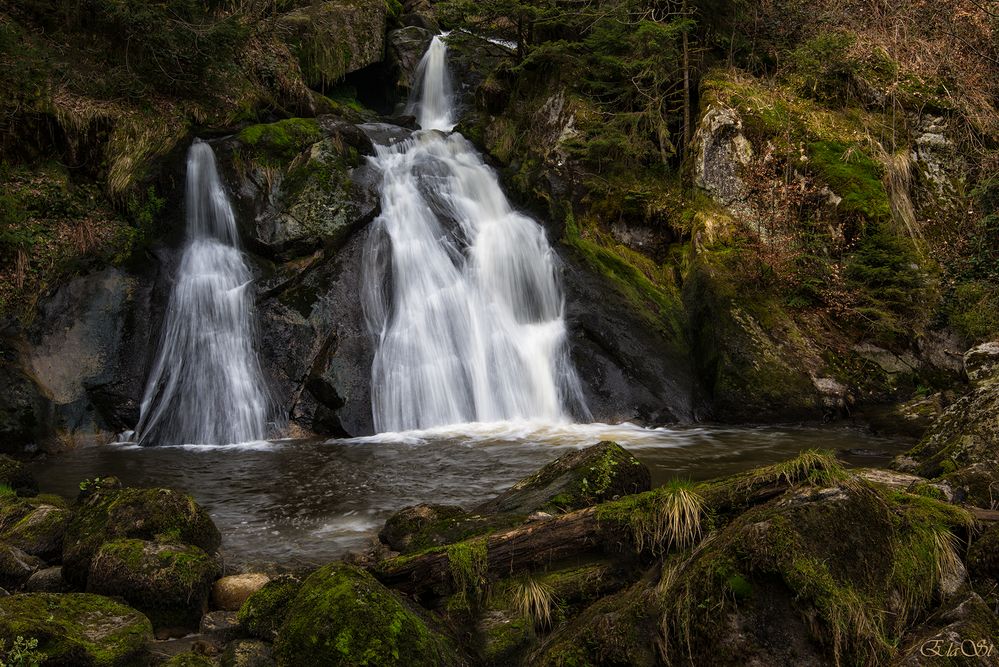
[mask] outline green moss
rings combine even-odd
[[[745,601],[755,599],[757,587],[773,587],[774,576],[789,593],[794,609],[787,612],[814,618],[813,638],[828,647],[839,664],[874,664],[890,660],[901,638],[931,605],[938,581],[958,565],[951,531],[968,529],[971,518],[966,511],[932,499],[895,491],[880,491],[855,480],[831,486],[826,481],[816,484],[805,477],[803,488],[740,516],[690,559],[674,561],[675,572],[664,578],[661,595],[666,610],[664,624],[669,646],[695,646],[694,661],[701,651],[713,651],[713,635],[730,613],[754,614],[754,606],[744,607]],[[863,524],[865,530],[842,529]],[[784,473],[773,469],[762,477]]]
[[[18,636],[30,637],[38,640],[38,650],[47,656],[47,661],[56,664],[102,667],[124,667],[128,665],[141,664],[146,654],[148,642],[152,641],[152,629],[148,619],[136,611],[103,596],[87,594],[56,594],[39,593],[14,595],[0,599],[0,637],[10,645]]]
[[[14,493],[20,496],[33,496],[38,493],[38,485],[30,471],[23,463],[5,455],[0,455],[0,485],[6,489],[5,496]]]
[[[478,603],[485,592],[485,586],[488,581],[486,575],[488,566],[487,545],[486,538],[481,537],[448,545],[445,548],[448,558],[449,567],[454,586],[458,593],[458,597],[463,606],[468,607]]]
[[[236,137],[239,141],[253,151],[254,155],[264,164],[279,166],[286,164],[296,157],[306,148],[319,141],[322,137],[317,120],[312,118],[290,118],[273,123],[253,125],[243,129]]]
[[[283,575],[271,580],[247,599],[239,610],[237,618],[244,631],[251,636],[268,641],[273,641],[279,628],[283,622],[289,605],[298,593],[302,584],[301,579],[293,575]]]
[[[69,582],[82,587],[86,582],[91,560],[103,543],[120,538],[152,539],[159,535],[165,535],[201,549],[212,554],[221,544],[221,536],[208,514],[189,495],[168,489],[110,488],[98,488],[83,500],[74,510],[66,531],[63,556],[64,576]]]
[[[307,578],[289,607],[287,616],[279,631],[275,649],[279,664],[299,667],[340,665],[363,666],[407,665],[415,667],[458,663],[458,658],[448,640],[428,627],[426,623],[365,571],[353,566],[335,563],[321,568]]]
[[[199,548],[187,545],[150,542],[133,538],[104,543],[92,560],[87,585],[90,591],[123,598],[148,616],[157,629],[195,628],[206,609],[212,583],[222,574],[219,563]]]
[[[618,288],[622,294],[648,321],[678,344],[682,339],[682,308],[677,289],[669,271],[665,267],[657,266],[645,256],[611,240],[591,226],[584,233],[576,223],[574,216],[570,213],[566,217],[564,242],[576,250],[588,265],[602,275]]]
[[[991,340],[999,336],[999,285],[985,280],[976,280],[961,283],[956,286],[945,307],[948,324],[954,329],[970,344]]]
[[[842,200],[836,208],[843,214],[859,216],[871,222],[886,222],[891,220],[891,210],[888,196],[882,181],[882,167],[879,163],[867,155],[857,143],[850,144],[840,141],[819,141],[808,144],[809,165],[830,187]]]

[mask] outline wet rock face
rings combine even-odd
[[[339,435],[371,433],[371,424],[368,388],[372,351],[359,304],[364,228],[378,213],[377,178],[364,157],[374,151],[371,142],[357,127],[331,116],[314,119],[290,119],[267,125],[253,126],[219,145],[220,165],[235,194],[234,200],[249,249],[260,255],[257,304],[258,349],[279,413],[300,431]]]
[[[117,433],[133,426],[138,417],[138,406],[142,395],[146,360],[157,340],[155,317],[151,316],[159,262],[153,261],[142,271],[133,275],[115,267],[76,278],[59,289],[51,298],[43,302],[31,328],[0,344],[7,362],[0,371],[11,387],[0,399],[0,431],[4,432],[3,445],[14,452],[29,444],[52,450],[83,444],[105,444]]]
[[[395,79],[395,86],[398,98],[405,101],[415,83],[417,68],[433,37],[433,32],[423,27],[412,25],[401,29],[390,31],[387,36],[387,63]]]

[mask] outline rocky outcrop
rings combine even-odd
[[[383,60],[385,49],[385,32],[388,7],[382,0],[335,0],[301,7],[280,16],[275,26],[298,59],[305,81],[310,87],[319,88],[333,84],[349,74]]]
[[[938,478],[947,482],[967,501],[982,507],[993,507],[997,496],[996,486],[999,482],[999,342],[988,342],[970,349],[964,355],[965,371],[970,383],[969,392],[951,404],[933,424],[918,445],[895,462],[900,469],[914,472],[929,478]]]
[[[416,83],[415,79],[418,66],[433,37],[433,33],[429,30],[415,25],[411,25],[404,28],[389,31],[387,37],[387,55],[386,62],[394,78],[394,87],[398,99],[404,100],[409,96],[412,86]]]

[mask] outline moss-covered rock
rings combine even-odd
[[[276,577],[268,582],[245,601],[238,612],[238,620],[244,631],[250,636],[272,642],[276,637],[278,630],[284,621],[289,605],[297,595],[302,585],[302,579],[294,575],[287,574]]]
[[[293,52],[297,56],[306,84],[318,88],[336,83],[347,74],[381,61],[384,57],[386,25],[388,6],[383,0],[335,0],[298,8],[281,16],[278,21],[278,28],[285,34]]]
[[[24,463],[5,455],[0,455],[0,487],[7,487],[19,496],[35,496],[38,492],[38,484],[31,472]]]
[[[149,620],[137,611],[103,596],[87,594],[58,594],[38,593],[14,595],[0,599],[0,639],[6,640],[8,647],[19,636],[38,640],[38,650],[46,656],[43,664],[70,667],[127,667],[144,663],[148,643],[152,638],[152,629]]]
[[[161,536],[173,541],[195,546],[210,554],[217,550],[221,542],[220,533],[205,510],[196,503],[191,496],[169,489],[103,488],[86,495],[74,509],[65,534],[63,553],[64,578],[82,589],[86,584],[91,560],[103,543],[122,538],[150,539]]]
[[[425,621],[365,571],[353,566],[336,563],[320,568],[307,579],[289,607],[286,618],[279,631],[275,647],[278,664],[297,667],[342,665],[371,666],[407,665],[413,667],[424,665],[460,664],[461,660],[448,639],[429,627]]]
[[[578,509],[621,496],[648,491],[652,484],[648,468],[616,443],[606,441],[560,457],[533,475],[517,482],[510,489],[476,508],[478,513],[500,513],[528,514],[534,511],[563,512]]]
[[[219,562],[196,546],[131,539],[122,539],[104,543],[92,559],[87,584],[88,592],[121,597],[148,616],[156,629],[158,635],[183,634],[187,631],[197,629],[201,616],[207,609],[212,583],[222,574]]]
[[[900,647],[899,656],[892,664],[901,667],[921,667],[928,664],[951,665],[976,665],[994,667],[999,661],[994,643],[999,633],[999,620],[993,610],[975,593],[965,590],[963,594],[947,601],[923,623],[905,637]]]
[[[949,406],[928,430],[919,444],[896,462],[898,466],[929,478],[943,478],[968,502],[988,508],[994,500],[994,483],[999,480],[999,382],[999,371],[989,355],[976,348],[967,353],[973,370],[968,374],[973,380],[970,392]]]
[[[47,560],[58,558],[62,554],[63,538],[71,513],[66,509],[47,504],[41,503],[36,505],[28,514],[0,535],[0,540],[18,548],[31,555]]]
[[[496,514],[468,512],[459,507],[450,505],[422,504],[403,508],[389,517],[379,534],[379,539],[390,548],[404,554],[465,540],[478,535],[513,526],[524,521],[525,516],[517,514]]]
[[[957,508],[929,498],[894,491],[874,489],[856,480],[833,485],[806,485],[760,507],[747,511],[691,555],[674,557],[664,565],[657,614],[662,614],[665,659],[691,654],[694,662],[709,655],[726,657],[722,662],[735,664],[756,660],[769,664],[782,664],[801,651],[800,659],[816,661],[831,655],[839,662],[865,664],[885,662],[894,655],[899,640],[932,605],[942,589],[953,590],[951,583],[962,572],[952,531],[963,532],[971,522],[970,515]]]

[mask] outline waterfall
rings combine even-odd
[[[446,134],[454,125],[455,111],[446,62],[446,42],[437,36],[422,59],[411,105],[422,128],[407,140],[376,148],[375,165],[380,169],[382,213],[368,233],[363,260],[362,302],[367,324],[377,344],[372,370],[372,402],[375,427],[379,432],[418,429],[451,424],[526,419],[558,422],[588,415],[568,352],[563,297],[558,283],[557,260],[538,222],[513,209],[501,189],[496,175],[459,133]]]
[[[446,34],[434,37],[418,66],[415,75],[416,84],[413,88],[413,93],[407,105],[407,113],[415,115],[419,126],[425,130],[434,129],[449,132],[454,128],[455,122],[454,118],[453,93],[447,62],[447,48],[445,40]]]
[[[186,208],[186,243],[174,283],[157,356],[147,382],[135,436],[140,444],[226,444],[264,439],[269,402],[255,350],[251,283],[252,277],[240,251],[235,218],[217,170],[214,153],[208,144],[196,140],[188,152],[185,200]]]

